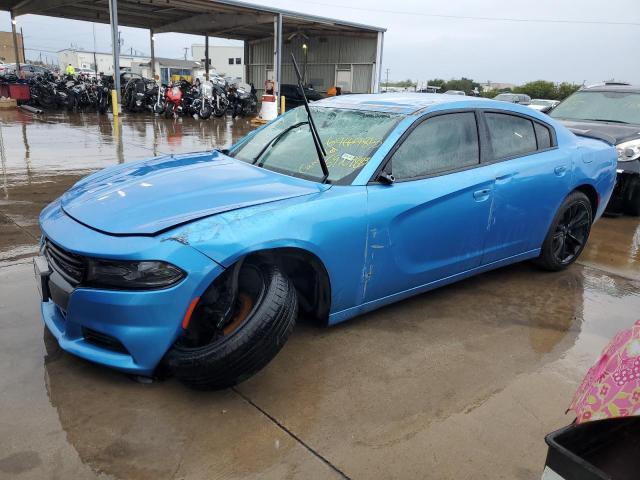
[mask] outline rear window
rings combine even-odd
[[[494,159],[501,159],[537,151],[537,145],[533,122],[525,118],[507,114],[487,112],[485,116],[490,138],[490,144],[492,148]]]
[[[537,141],[538,148],[539,150],[550,148],[552,145],[550,132],[548,128],[538,123],[534,123],[535,130]]]

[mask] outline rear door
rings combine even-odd
[[[486,164],[485,170],[493,175],[495,182],[492,210],[482,263],[487,264],[524,254],[540,247],[553,217],[560,204],[568,193],[571,182],[571,160],[568,154],[557,148],[553,127],[528,116],[500,110],[482,112],[481,116],[486,132],[485,140]]]
[[[394,184],[371,183],[368,187],[368,211],[370,220],[364,278],[364,301],[370,301],[431,283],[480,266],[491,205],[493,174],[485,172],[480,163],[480,150],[478,126],[475,111],[457,111],[428,117],[411,128],[393,149],[383,170],[395,176]]]

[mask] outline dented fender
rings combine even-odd
[[[293,248],[306,251],[316,256],[323,264],[328,273],[331,286],[331,313],[362,303],[362,280],[367,234],[367,204],[366,187],[352,186],[333,186],[329,189],[302,197],[278,201],[230,211],[192,222],[161,234],[161,240],[189,245],[225,267],[231,266],[239,259],[253,253],[282,248]],[[319,210],[323,212],[321,222],[318,215]]]

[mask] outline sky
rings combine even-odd
[[[466,76],[482,83],[488,81],[520,84],[532,80],[543,79],[556,82],[593,83],[612,78],[640,84],[640,0],[481,0],[450,0],[446,2],[411,0],[396,3],[385,0],[351,0],[347,3],[336,0],[299,1],[289,0],[254,0],[253,3],[387,28],[384,41],[383,69],[389,68],[389,80],[411,79],[418,82],[433,78],[451,79]],[[89,23],[27,15],[17,18],[17,28],[23,28],[28,59],[55,57],[55,51],[74,45],[91,51],[94,47],[93,24]],[[203,43],[203,37],[168,33],[156,35],[156,56],[183,58],[185,48],[194,43]],[[149,52],[149,33],[145,30],[122,27],[123,51]],[[96,24],[96,50],[111,51],[109,26]],[[1,12],[0,17],[0,30],[10,30],[9,13]],[[234,42],[221,39],[212,39],[210,45],[224,45]]]

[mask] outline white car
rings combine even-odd
[[[81,75],[85,76],[89,78],[96,78],[96,73],[93,69],[85,68],[76,68],[76,75]]]
[[[560,102],[556,100],[540,99],[532,99],[528,106],[533,109],[545,113],[547,113],[558,105]]]

